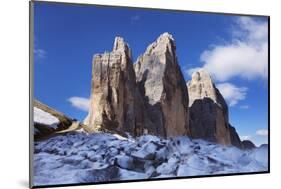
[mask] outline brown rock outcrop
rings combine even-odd
[[[157,40],[148,46],[144,54],[139,57],[134,65],[132,62],[131,51],[127,43],[120,37],[116,37],[114,44],[113,51],[109,53],[97,54],[93,56],[91,99],[89,112],[84,122],[87,126],[85,129],[89,132],[101,131],[118,132],[128,132],[134,136],[138,136],[144,134],[149,134],[166,137],[185,135],[195,138],[199,138],[215,142],[226,145],[233,145],[241,148],[241,141],[234,127],[229,124],[228,117],[228,108],[226,103],[219,91],[215,86],[209,74],[202,69],[195,72],[187,86],[177,60],[175,42],[172,36],[168,33],[164,33],[157,38]]]
[[[215,142],[226,145],[230,145],[231,141],[230,130],[228,122],[228,108],[226,103],[219,91],[215,86],[209,74],[205,70],[201,69],[193,73],[191,81],[187,84],[189,94],[190,118],[190,122],[191,138],[200,138]]]
[[[153,126],[150,132],[156,135],[165,137],[183,135],[189,135],[189,130],[188,97],[188,93],[185,85],[185,81],[177,61],[175,44],[174,40],[170,34],[166,33],[160,35],[157,40],[148,46],[145,53],[138,58],[134,66],[136,75],[136,79],[140,94],[143,99],[145,110],[149,116],[151,122]]]
[[[109,53],[99,54],[94,55],[93,59],[92,80],[90,107],[89,113],[84,123],[88,125],[87,129],[91,132],[98,131],[125,131],[135,135],[137,131],[135,126],[143,127],[143,118],[136,114],[136,112],[143,112],[143,110],[138,110],[141,106],[135,106],[137,96],[135,75],[131,58],[131,51],[127,43],[120,37],[116,37],[114,44],[113,51]]]

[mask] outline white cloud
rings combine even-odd
[[[250,140],[251,138],[251,136],[249,135],[243,135],[245,136],[241,136],[240,139],[243,140]]]
[[[79,109],[87,112],[89,110],[90,100],[88,98],[80,97],[71,97],[67,100],[71,103],[72,106],[77,108]]]
[[[46,57],[47,53],[44,49],[40,48],[39,45],[37,37],[35,35],[34,40],[34,52],[33,50],[34,54],[34,59],[42,59]]]
[[[215,79],[219,81],[226,81],[234,77],[238,77],[250,80],[257,78],[267,79],[268,75],[268,23],[263,21],[258,20],[248,17],[241,17],[235,21],[235,28],[232,32],[232,40],[226,44],[218,45],[212,45],[212,48],[203,52],[200,57],[200,60],[204,63],[203,68],[207,69],[213,77]]]
[[[243,109],[249,109],[251,107],[248,105],[241,105],[240,108]]]
[[[188,76],[192,77],[192,74],[200,69],[203,69],[200,67],[194,67],[196,68],[186,69],[185,68],[184,73],[190,75]]]
[[[237,104],[239,102],[237,101],[243,100],[247,97],[246,96],[248,88],[246,87],[238,87],[230,83],[221,83],[216,85],[220,92],[227,102],[228,102],[229,106],[233,106]]]
[[[34,56],[36,59],[40,59],[45,58],[47,53],[46,52],[45,50],[39,48],[35,48],[37,49],[34,49]]]
[[[268,136],[268,130],[266,129],[261,129],[256,131],[256,135],[263,136]]]
[[[133,24],[140,20],[141,17],[139,15],[135,15],[135,16],[130,17],[131,24]]]

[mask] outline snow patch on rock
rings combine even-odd
[[[46,125],[54,129],[57,129],[59,122],[60,122],[58,118],[54,116],[47,112],[43,111],[43,110],[36,107],[34,107],[34,122],[37,123]]]

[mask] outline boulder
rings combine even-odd
[[[190,130],[192,138],[199,138],[218,143],[226,145],[231,145],[230,128],[228,122],[228,108],[226,103],[224,99],[212,81],[211,77],[208,72],[203,69],[199,69],[193,73],[191,81],[189,81],[187,85],[189,97],[190,117]]]
[[[144,159],[153,160],[155,157],[156,152],[157,148],[158,147],[154,144],[149,142],[145,144],[144,144],[140,149],[136,151],[131,154],[132,156],[137,158]]]
[[[76,180],[77,180],[77,183],[81,183],[98,182],[108,182],[112,181],[119,180],[119,174],[120,170],[118,167],[114,166],[110,166],[103,169],[89,169],[81,170],[74,175]]]
[[[156,172],[160,175],[162,174],[163,175],[175,175],[176,173],[177,167],[178,169],[178,164],[176,163],[167,162],[166,164],[165,162],[163,163],[156,168]]]
[[[145,120],[149,120],[149,124],[147,132],[154,135],[165,137],[184,135],[189,135],[188,93],[185,85],[185,81],[176,57],[176,48],[174,39],[169,33],[165,33],[160,35],[156,41],[149,45],[144,54],[138,58],[134,66],[137,84],[145,109],[149,117]]]
[[[133,158],[126,155],[117,155],[115,158],[115,164],[119,167],[125,169],[132,169],[134,168],[133,159]]]

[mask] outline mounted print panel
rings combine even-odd
[[[30,84],[31,88],[30,127],[30,187],[48,187],[138,181],[246,174],[269,173],[269,16],[243,15],[141,8],[32,1],[30,5]]]

